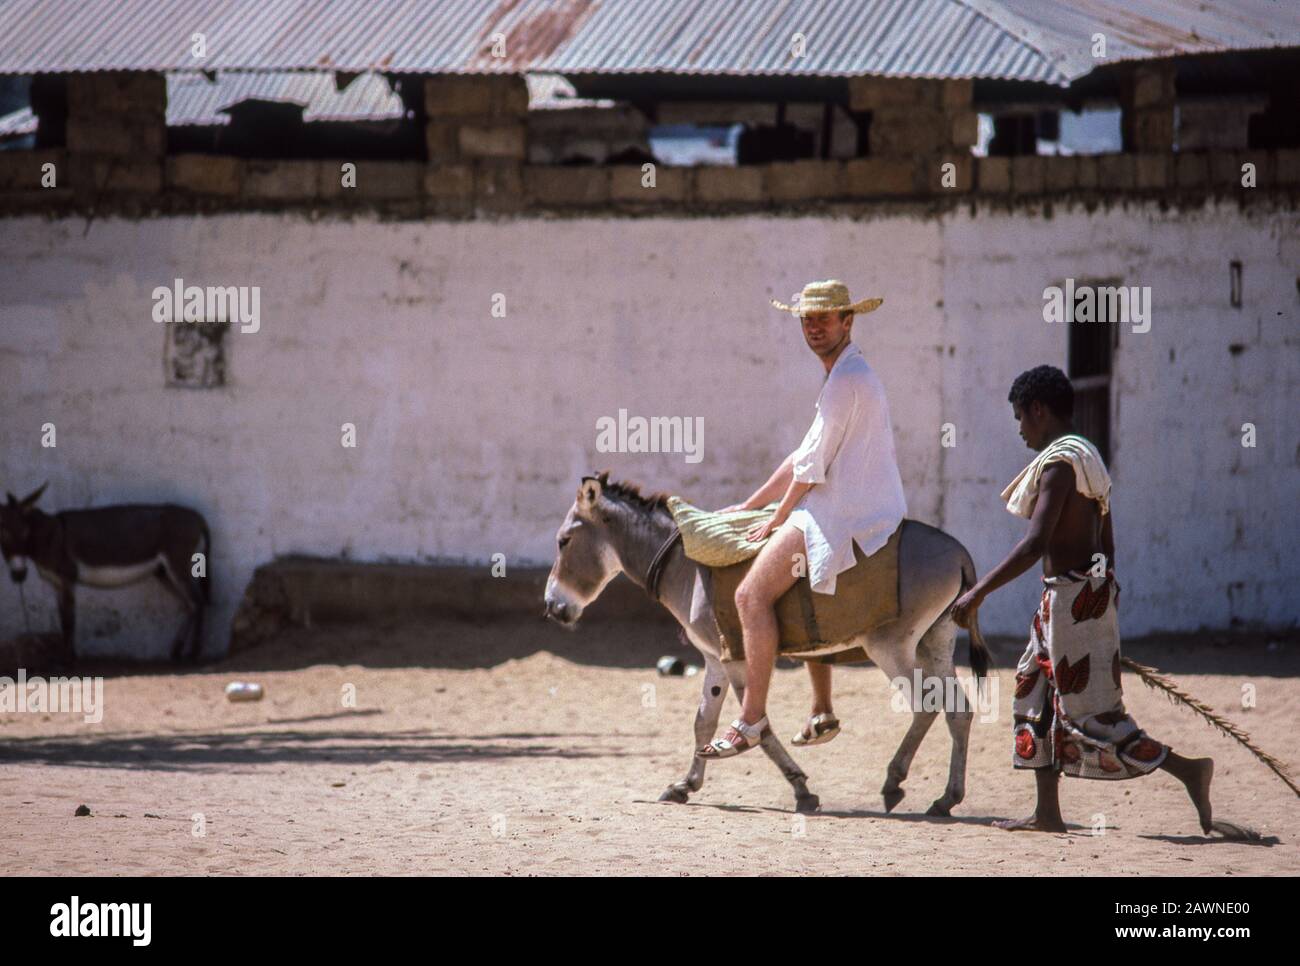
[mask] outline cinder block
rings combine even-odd
[[[979,131],[978,115],[975,111],[964,110],[950,116],[949,131],[950,142],[953,146],[970,147],[978,143]]]
[[[1097,190],[1099,183],[1099,157],[1088,155],[1075,156],[1075,174],[1077,187],[1081,190]]]
[[[1168,106],[1124,111],[1121,122],[1124,151],[1134,153],[1166,153],[1172,151],[1175,125],[1173,105]]]
[[[242,194],[245,199],[268,201],[302,201],[320,197],[320,168],[316,161],[253,161],[248,163],[244,172]]]
[[[528,198],[541,205],[594,205],[606,202],[610,199],[609,169],[597,166],[525,166],[524,171],[524,189]]]
[[[851,77],[848,82],[849,92],[849,105],[851,110],[875,110],[883,108],[906,107],[926,107],[937,108],[941,106],[945,94],[943,81],[917,78],[881,77]]]
[[[1300,150],[1293,149],[1274,151],[1273,166],[1274,183],[1279,185],[1290,186],[1300,185]]]
[[[1166,154],[1141,154],[1136,156],[1136,167],[1135,171],[1136,187],[1140,190],[1156,190],[1165,188],[1169,186],[1169,171],[1172,155]]]
[[[59,148],[28,151],[0,151],[0,190],[56,190],[70,184],[65,152]],[[43,174],[42,169],[47,162],[54,164],[55,188],[43,188],[41,182]]]
[[[447,163],[459,160],[459,125],[454,122],[431,120],[426,124],[425,135],[427,158],[430,163]]]
[[[342,159],[329,159],[318,161],[317,181],[320,199],[344,205],[360,200],[359,185],[361,177],[358,162],[347,162]],[[343,166],[350,163],[357,169],[353,187],[343,187],[344,172]]]
[[[1011,159],[1011,173],[1012,189],[1016,195],[1026,195],[1041,194],[1045,189],[1045,158],[1037,156],[1018,156]]]
[[[968,110],[973,102],[973,79],[966,78],[962,79],[948,79],[943,81],[941,96],[941,106],[946,110],[952,112]]]
[[[475,196],[487,206],[501,209],[522,206],[524,197],[523,165],[511,162],[483,162],[475,166]]]
[[[1206,154],[1197,152],[1181,152],[1175,156],[1174,173],[1174,183],[1179,188],[1206,188],[1210,182],[1209,160]]]
[[[1074,190],[1077,186],[1078,159],[1073,156],[1046,156],[1041,159],[1043,164],[1044,189],[1049,193],[1066,192]]]
[[[1241,152],[1214,152],[1209,155],[1211,183],[1216,187],[1230,189],[1243,189],[1243,165],[1250,163],[1255,165],[1255,184],[1259,187],[1264,187],[1274,183],[1275,173],[1273,166],[1275,160],[1274,153],[1262,150],[1250,150]]]
[[[455,198],[472,198],[475,192],[475,171],[473,166],[464,164],[429,165],[425,170],[423,180],[425,193],[430,197],[438,199]]]
[[[527,129],[525,124],[516,122],[503,122],[484,124],[466,124],[459,127],[457,144],[461,156],[467,159],[480,158],[490,158],[524,160],[527,154]]]
[[[235,157],[195,154],[171,156],[166,159],[166,181],[168,189],[187,193],[236,198],[239,194],[243,161]]]
[[[489,76],[438,76],[426,78],[424,91],[426,113],[429,118],[486,116],[492,114],[495,99],[500,96],[494,91],[493,78]]]
[[[163,123],[149,124],[134,118],[120,120],[102,116],[91,118],[73,116],[68,118],[66,126],[66,146],[70,153],[131,156],[161,156],[166,152],[166,130]]]
[[[497,116],[523,118],[527,116],[529,104],[529,97],[527,85],[523,76],[513,75],[505,75],[492,78],[493,82],[492,112]]]
[[[791,162],[776,162],[763,166],[765,191],[769,200],[779,203],[834,198],[843,194],[844,163],[836,161],[810,160],[800,160]]]
[[[1121,84],[1127,105],[1139,109],[1161,105],[1172,104],[1176,98],[1176,78],[1174,68],[1169,64],[1137,64],[1132,67],[1130,73]]]
[[[1132,154],[1119,153],[1098,156],[1098,189],[1105,192],[1133,190],[1136,182],[1136,168],[1135,159]]]
[[[756,166],[731,167],[727,166],[702,166],[694,169],[694,196],[698,201],[706,203],[760,203],[764,198],[763,172]]]
[[[653,186],[646,186],[647,176],[644,165],[618,165],[610,167],[611,182],[610,187],[612,200],[659,204],[685,201],[689,191],[688,169],[677,168],[655,163],[653,173]]]
[[[417,162],[395,161],[361,161],[357,163],[356,189],[342,189],[339,165],[334,165],[334,175],[332,182],[344,195],[354,191],[359,199],[369,201],[412,199],[419,198],[424,191],[424,176],[427,166]],[[324,170],[322,170],[322,194],[328,196]]]
[[[1256,150],[1239,151],[1235,153],[1236,168],[1238,173],[1236,185],[1241,185],[1244,174],[1241,167],[1248,162],[1255,165],[1255,185],[1260,188],[1266,188],[1277,183],[1275,166],[1277,152],[1254,149]]]
[[[957,156],[937,157],[923,162],[926,188],[931,193],[942,195],[969,192],[973,187],[973,179],[974,159],[968,155]],[[946,168],[950,163],[954,167],[950,169]],[[945,176],[950,170],[952,177]]]
[[[84,197],[99,197],[104,195],[125,194],[156,195],[161,193],[163,184],[163,163],[159,160],[140,160],[111,156],[72,155],[70,159],[72,186],[77,193]]]
[[[951,116],[936,108],[913,107],[909,108],[889,107],[873,110],[869,134],[872,155],[908,155],[937,153],[950,145],[954,126]]]
[[[976,171],[977,177],[977,187],[980,192],[1002,194],[1010,192],[1011,188],[1011,159],[1007,157],[982,157],[977,159]]]
[[[918,178],[917,163],[910,158],[869,157],[850,160],[844,163],[844,193],[850,197],[908,196],[918,193]]]

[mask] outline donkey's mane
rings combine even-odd
[[[638,485],[630,481],[611,481],[608,477],[608,471],[604,471],[595,476],[601,484],[602,492],[620,499],[624,502],[645,510],[667,509],[667,499],[671,495],[663,492],[643,493]]]

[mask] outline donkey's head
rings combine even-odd
[[[14,497],[12,493],[7,493],[7,502],[0,505],[0,552],[6,561],[12,581],[20,584],[26,579],[28,559],[31,555],[32,533],[32,519],[35,512],[35,507],[47,486],[48,482],[21,500]]]
[[[557,534],[558,553],[548,578],[545,593],[545,616],[570,629],[575,626],[586,606],[596,599],[604,588],[623,569],[611,541],[608,500],[603,497],[603,490],[608,481],[608,473],[582,478],[575,500]]]

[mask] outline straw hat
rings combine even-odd
[[[797,316],[815,312],[846,311],[857,313],[866,313],[876,310],[883,302],[883,298],[873,298],[863,299],[856,302],[851,301],[848,288],[843,282],[836,280],[827,280],[807,283],[801,291],[792,296],[793,305],[789,305],[773,299],[770,304],[783,311],[788,311]]]

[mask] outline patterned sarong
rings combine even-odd
[[[1013,703],[1014,739],[1013,761],[1016,768],[1054,767],[1067,775],[1098,779],[1126,779],[1149,773],[1165,760],[1168,748],[1146,735],[1125,710],[1122,698],[1120,648],[1116,607],[1119,588],[1111,572],[1103,580],[1073,570],[1067,575],[1044,579],[1045,589],[1031,627],[1029,644],[1017,668],[1015,699]]]

